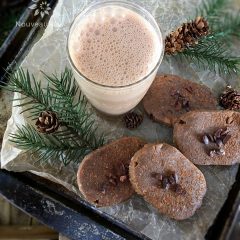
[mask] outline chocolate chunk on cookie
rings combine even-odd
[[[206,182],[204,176],[198,168],[193,164],[179,151],[175,148],[167,144],[147,144],[135,154],[131,161],[129,168],[130,180],[136,192],[143,196],[145,200],[158,209],[160,213],[164,214],[173,219],[182,220],[190,217],[195,213],[196,209],[200,207],[202,203],[202,200],[206,192]]]
[[[160,75],[155,78],[153,83],[145,96],[143,100],[143,105],[145,110],[151,119],[157,122],[163,123],[169,125],[173,125],[176,121],[178,117],[185,113],[189,111],[206,109],[207,110],[216,109],[217,103],[216,99],[212,93],[209,88],[201,84],[184,79],[174,75]]]
[[[174,141],[182,153],[191,161],[195,164],[202,165],[231,165],[240,162],[240,113],[232,111],[195,111],[184,114],[180,117],[179,121],[174,124]]]
[[[134,192],[134,191],[129,180],[129,176],[128,171],[130,161],[135,152],[144,146],[145,142],[139,138],[135,137],[123,137],[104,146],[96,150],[85,157],[81,163],[78,171],[77,178],[79,189],[84,196],[87,200],[95,205],[100,206],[108,206],[119,203],[123,201],[128,199]]]

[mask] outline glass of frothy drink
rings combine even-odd
[[[144,9],[136,4],[125,1],[102,1],[91,5],[76,17],[70,29],[67,48],[70,63],[74,72],[74,75],[82,91],[93,106],[102,112],[112,115],[119,115],[127,112],[136,106],[141,100],[149,88],[155,77],[159,66],[162,60],[164,51],[163,37],[159,28],[152,15]]]

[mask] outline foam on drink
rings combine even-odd
[[[125,86],[137,82],[146,76],[154,69],[160,57],[163,47],[162,42],[159,41],[157,34],[149,22],[140,15],[126,8],[118,6],[107,6],[94,11],[81,20],[72,33],[69,42],[69,52],[72,60],[77,69],[87,78],[97,83],[109,86]]]

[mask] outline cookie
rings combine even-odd
[[[169,125],[173,125],[177,118],[183,114],[189,111],[206,109],[207,110],[216,109],[217,103],[216,99],[208,87],[189,80],[184,79],[174,75],[160,75],[155,78],[153,83],[147,93],[143,99],[143,105],[145,110],[151,119],[157,122],[163,123]]]
[[[144,197],[144,199],[158,209],[160,213],[164,214],[171,218],[178,220],[182,220],[190,217],[195,213],[196,209],[200,207],[202,203],[202,200],[206,192],[206,182],[204,176],[199,169],[186,158],[182,153],[172,146],[165,144],[147,144],[135,154],[130,163],[129,170],[130,180],[136,192]]]
[[[222,111],[195,111],[187,113],[181,116],[178,122],[174,126],[173,137],[176,144],[181,152],[191,161],[195,164],[202,165],[231,165],[240,162],[240,113],[232,111]]]
[[[144,146],[145,142],[139,138],[135,137],[123,137],[104,146],[94,151],[86,156],[81,163],[78,171],[77,178],[79,189],[86,199],[87,200],[97,206],[108,206],[116,204],[128,199],[134,192],[128,177],[128,170],[130,161],[135,152]]]

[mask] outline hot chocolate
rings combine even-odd
[[[133,108],[142,98],[146,92],[155,76],[156,68],[160,61],[163,50],[162,38],[159,30],[150,21],[156,22],[152,19],[148,20],[143,14],[150,14],[145,11],[141,15],[133,9],[126,8],[127,3],[118,5],[108,3],[103,6],[95,8],[84,14],[77,17],[71,29],[69,39],[68,46],[71,62],[74,67],[76,78],[83,91],[89,100],[95,107],[104,112],[111,114],[121,114]]]
[[[156,65],[159,59],[161,52],[161,46],[156,33],[151,25],[140,15],[128,9],[122,7],[115,6],[111,7],[104,7],[92,13],[79,23],[72,35],[70,47],[70,54],[75,65],[80,72],[86,77],[94,82],[109,86],[125,86],[136,82],[145,77]]]

